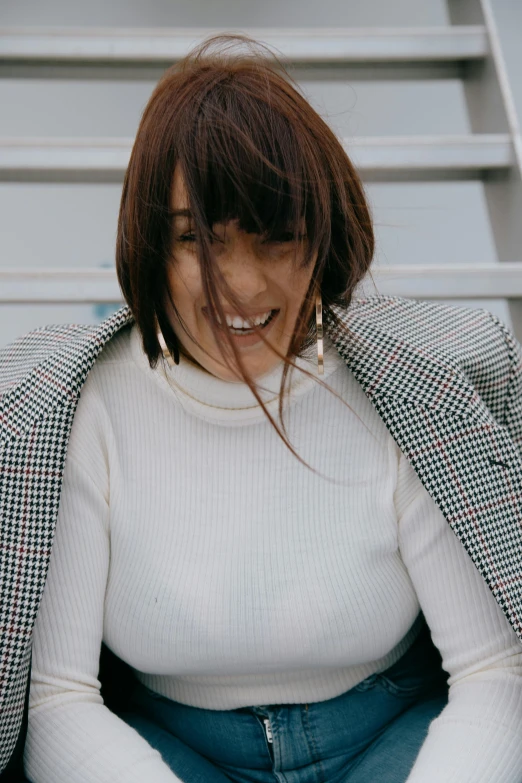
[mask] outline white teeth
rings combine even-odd
[[[233,316],[226,315],[226,321],[228,326],[235,329],[251,329],[253,324],[258,325],[262,324],[267,321],[272,311],[270,310],[262,314],[257,316],[250,321],[246,321],[239,316]]]
[[[265,313],[256,317],[253,322],[257,325],[259,325],[265,322],[269,317],[272,311],[270,310]]]

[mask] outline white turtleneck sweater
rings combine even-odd
[[[255,704],[315,702],[333,698],[394,663],[416,638],[422,608],[450,676],[450,702],[431,728],[407,783],[519,783],[522,778],[522,647],[466,553],[334,347],[326,340],[324,379],[342,400],[317,384],[314,360],[298,360],[314,377],[292,372],[292,392],[286,403],[288,437],[300,456],[330,481],[303,466],[279,439],[245,384],[221,381],[182,357],[179,367],[150,369],[136,326],[119,333],[106,347],[85,382],[70,436],[54,549],[35,629],[26,768],[32,783],[175,783],[178,779],[142,737],[102,704],[97,676],[101,640],[132,667],[145,686],[184,704],[211,709],[230,709]],[[280,366],[261,380],[270,413],[277,415]]]

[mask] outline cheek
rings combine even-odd
[[[186,314],[191,310],[202,300],[203,294],[201,278],[198,270],[194,268],[194,264],[190,264],[177,263],[175,268],[169,271],[168,277],[170,293],[178,310]]]
[[[313,272],[313,268],[303,270],[297,269],[292,272],[287,281],[287,297],[291,304],[292,308],[299,309],[308,291]]]

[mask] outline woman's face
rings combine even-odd
[[[303,270],[295,260],[296,241],[290,232],[281,236],[277,242],[264,240],[261,235],[246,233],[238,228],[235,220],[224,224],[215,224],[212,229],[217,237],[212,247],[216,261],[228,285],[241,303],[246,313],[260,325],[264,322],[263,333],[269,345],[265,344],[258,335],[248,330],[248,322],[230,320],[240,316],[226,300],[221,301],[227,317],[227,327],[239,351],[246,371],[253,379],[268,372],[281,360],[268,346],[273,346],[285,355],[290,343],[297,317],[310,283],[314,267],[313,261]],[[181,317],[194,340],[185,332],[172,308],[167,304],[170,321],[184,352],[206,370],[219,378],[235,381],[241,380],[241,375],[224,364],[222,349],[227,351],[226,341],[216,341],[207,316],[201,276],[196,253],[194,227],[190,214],[182,177],[176,168],[170,206],[173,212],[172,257],[168,269],[168,281],[172,298]],[[229,361],[234,365],[234,359],[231,355]]]

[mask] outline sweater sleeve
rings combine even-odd
[[[111,424],[102,421],[90,382],[82,395],[73,424],[64,474],[56,532],[48,576],[34,631],[28,729],[24,761],[26,773],[32,783],[179,783],[179,779],[162,760],[160,755],[137,732],[104,706],[97,677],[103,627],[104,598],[110,563],[110,552],[107,460],[103,445],[102,428]]]
[[[405,457],[401,454],[396,495],[400,550],[431,632],[433,640],[441,654],[444,668],[449,674],[449,702],[432,724],[406,783],[519,783],[522,779],[522,646],[476,567]]]

